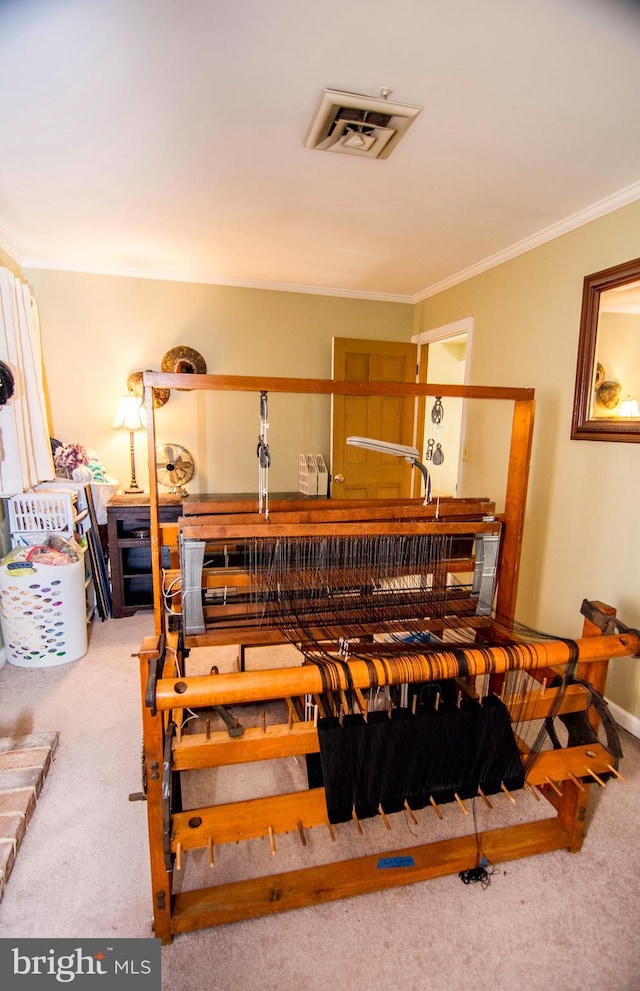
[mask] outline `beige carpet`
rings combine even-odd
[[[368,991],[370,987],[408,991],[640,991],[640,742],[623,733],[625,757],[621,768],[629,783],[612,782],[594,797],[584,849],[579,855],[558,852],[504,865],[486,890],[462,884],[456,876],[183,936],[163,950],[163,987],[169,991]],[[145,804],[128,802],[129,793],[140,789],[140,704],[136,653],[142,637],[151,631],[151,616],[142,613],[132,618],[94,623],[89,653],[80,661],[54,669],[20,669],[6,665],[0,671],[0,737],[55,731],[60,733],[59,746],[0,905],[0,937],[150,937],[151,906]],[[295,855],[284,840],[278,842],[278,860]],[[266,855],[264,846],[246,854],[257,862]],[[295,779],[301,772],[293,764],[285,771]],[[199,868],[195,856],[189,870]]]

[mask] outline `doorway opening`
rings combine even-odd
[[[442,454],[443,461],[433,469],[433,483],[441,495],[461,496],[462,490],[464,465],[468,458],[468,451],[465,441],[466,400],[459,398],[448,398],[442,402],[444,414],[440,425],[433,425],[430,406],[425,412],[423,436],[417,439],[417,444],[429,466],[429,453],[433,455],[436,445],[440,444],[438,460]],[[473,330],[473,318],[469,317],[416,335],[411,339],[418,347],[419,381],[442,384],[468,384]]]

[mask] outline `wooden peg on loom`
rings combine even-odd
[[[492,804],[480,786],[478,788],[478,794],[483,800],[489,809],[493,808]]]
[[[214,842],[211,836],[208,841],[208,847],[209,865],[214,868]]]
[[[431,794],[429,800],[431,804],[439,819],[443,818],[442,814],[435,800]]]
[[[532,786],[529,782],[525,782],[526,787],[537,801],[539,802],[541,799],[539,794],[538,793]]]
[[[438,711],[440,702],[440,692],[436,692],[435,705],[435,711]]]
[[[303,847],[306,847],[307,843],[302,822],[298,820],[297,825],[299,836]]]
[[[272,856],[275,856],[276,852],[276,848],[275,841],[274,831],[272,827],[268,825],[268,830],[269,842]]]
[[[568,777],[575,783],[579,790],[579,791],[583,792],[586,790],[584,784],[570,771],[568,771]]]
[[[506,786],[503,781],[501,784],[501,789],[507,796],[512,803],[516,805],[516,799],[511,793]]]
[[[608,764],[608,770],[617,778],[624,783],[627,783],[626,779],[612,764]]]
[[[602,788],[606,787],[606,782],[595,773],[591,768],[587,767],[587,772]]]
[[[262,715],[262,727],[263,733],[266,733],[266,710],[263,710]]]
[[[391,830],[391,825],[383,809],[382,804],[379,804],[378,808],[378,812],[385,826],[389,830]]]
[[[409,816],[414,824],[418,825],[418,821],[414,813],[410,807],[406,798],[404,802],[404,807]]]
[[[290,733],[293,725],[294,717],[294,711],[293,706],[288,700],[288,729]]]
[[[352,813],[352,817],[357,829],[359,834],[363,835],[363,830],[360,822],[356,813],[355,805],[353,806]]]
[[[330,838],[332,842],[335,842],[336,840],[335,832],[332,825],[328,819],[326,820],[326,824],[329,834]]]
[[[464,803],[458,794],[459,793],[454,793],[454,797],[465,815],[470,814]]]
[[[562,797],[562,791],[556,784],[556,783],[551,780],[549,776],[545,776],[545,781],[549,786],[558,796],[558,797]]]
[[[175,864],[176,870],[182,870],[182,844],[178,841],[176,845]]]

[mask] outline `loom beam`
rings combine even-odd
[[[434,654],[394,659],[393,665],[374,657],[367,663],[350,657],[349,666],[353,687],[363,689],[371,686],[370,664],[375,667],[379,685],[394,685],[419,681],[434,681],[491,674],[501,675],[514,670],[536,670],[566,664],[571,656],[571,646],[564,641],[548,641],[540,643],[528,643],[511,647],[463,648]],[[158,681],[156,696],[157,709],[167,711],[175,708],[259,702],[309,694],[320,694],[323,690],[322,677],[317,667],[311,665],[302,667],[217,675],[213,684],[207,676],[164,678]],[[640,636],[635,633],[585,638],[576,641],[579,661],[585,663],[611,658],[630,656],[640,650]],[[341,690],[349,690],[345,669],[339,667],[336,672]]]

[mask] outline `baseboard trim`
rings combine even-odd
[[[640,719],[634,716],[613,702],[608,701],[609,710],[616,723],[621,727],[626,730],[634,736],[640,739]]]

